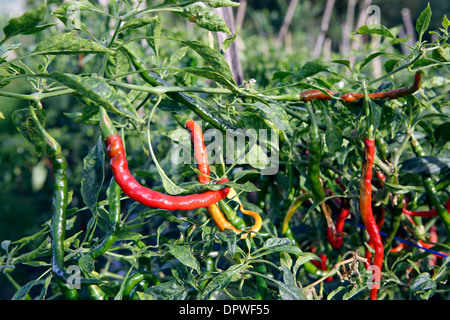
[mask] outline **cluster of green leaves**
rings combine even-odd
[[[341,56],[328,62],[319,60],[296,63],[288,59],[279,65],[258,66],[262,71],[262,86],[250,80],[242,86],[237,84],[223,54],[236,37],[236,33],[218,48],[212,32],[230,33],[226,23],[213,9],[238,4],[229,0],[193,1],[167,1],[143,8],[143,3],[111,2],[107,8],[89,1],[68,1],[48,14],[47,2],[6,24],[0,46],[0,96],[42,102],[45,108],[37,115],[58,141],[64,139],[68,158],[78,155],[68,166],[79,172],[79,180],[73,179],[70,205],[67,211],[66,265],[77,265],[85,276],[107,280],[97,288],[108,298],[123,299],[127,281],[134,272],[151,272],[160,282],[134,289],[140,299],[315,299],[365,299],[368,294],[368,275],[362,264],[356,266],[350,282],[341,283],[334,267],[348,251],[370,250],[359,223],[359,183],[362,154],[361,142],[367,131],[367,122],[360,106],[338,101],[313,103],[323,140],[324,152],[321,177],[325,186],[336,195],[327,198],[333,210],[339,210],[335,199],[350,197],[352,205],[352,222],[347,224],[344,248],[332,250],[326,239],[326,225],[317,203],[302,206],[290,223],[298,246],[282,234],[281,225],[285,214],[301,190],[309,190],[306,174],[309,120],[304,104],[298,102],[298,92],[307,89],[350,91],[381,90],[408,85],[412,80],[408,70],[425,72],[421,93],[395,101],[369,101],[373,124],[378,138],[387,142],[387,149],[376,158],[375,165],[389,176],[383,188],[374,190],[376,204],[386,206],[386,218],[391,216],[392,199],[402,195],[417,199],[417,207],[427,207],[426,196],[420,178],[424,173],[440,179],[441,200],[445,202],[449,167],[448,140],[448,104],[449,22],[445,16],[434,43],[422,41],[432,15],[430,6],[422,12],[416,24],[419,40],[413,48],[393,30],[380,25],[362,26],[356,34],[382,38],[375,52],[369,45],[359,52],[355,64]],[[98,126],[100,105],[108,111],[125,140],[129,163],[134,175],[147,186],[168,193],[198,192],[205,188],[194,182],[197,172],[189,165],[172,165],[169,151],[173,146],[172,134],[180,127],[173,114],[196,119],[196,113],[165,95],[170,92],[203,93],[193,97],[210,112],[212,118],[235,128],[250,129],[276,129],[280,136],[278,150],[280,169],[274,176],[260,175],[265,166],[219,165],[210,168],[219,177],[225,172],[246,207],[262,215],[264,223],[260,233],[254,239],[242,241],[232,232],[220,232],[209,219],[204,209],[193,212],[171,212],[145,207],[124,197],[120,229],[116,244],[100,257],[93,259],[88,252],[100,243],[110,224],[107,187],[104,183],[110,175]],[[50,273],[49,217],[43,213],[43,227],[32,235],[13,241],[3,240],[0,270],[17,289],[12,299],[64,297],[65,291]],[[442,284],[448,276],[449,257],[433,266],[429,254],[409,246],[404,252],[386,254],[380,297],[396,299],[409,298],[429,299],[437,293],[445,295],[449,291]],[[42,142],[38,139],[26,107],[12,113],[13,124],[35,150],[36,159],[44,156]],[[436,218],[426,221],[402,219],[402,231],[412,230],[408,236],[423,241],[433,225],[442,238],[450,231]],[[87,142],[78,154],[75,134],[58,127],[57,119],[63,117],[73,127],[90,132],[80,139]],[[420,139],[430,156],[415,158],[405,142],[412,133]],[[318,253],[326,254],[333,281],[328,283],[311,261],[320,261]],[[172,85],[152,87],[142,79],[141,72],[154,71]],[[24,286],[13,278],[20,268],[36,270]],[[384,75],[373,80],[370,65],[376,59],[383,59]],[[148,66],[146,70],[135,70],[127,54],[128,49]],[[16,93],[9,89],[18,81],[26,80],[30,92]],[[72,107],[57,113],[51,109],[69,96]],[[37,43],[25,47],[19,42],[20,36],[33,34]],[[395,47],[399,43],[411,49],[409,57],[398,53]],[[264,60],[276,61],[280,51],[268,50]],[[81,288],[80,298],[94,298],[91,288]],[[334,182],[338,176],[348,188],[344,194]],[[194,36],[185,32],[186,23],[197,26]],[[5,57],[12,51],[19,53],[13,60]],[[388,231],[393,223],[387,218],[384,228]],[[259,52],[256,45],[248,59]],[[449,247],[438,242],[439,251]]]

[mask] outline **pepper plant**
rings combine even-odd
[[[31,166],[35,177],[43,177],[35,189],[46,196],[28,234],[1,239],[0,263],[1,281],[13,293],[5,299],[226,299],[249,300],[334,299],[423,299],[448,297],[448,271],[450,244],[449,101],[448,97],[449,21],[445,15],[438,31],[429,31],[432,8],[427,6],[415,22],[419,39],[413,46],[383,25],[364,25],[356,32],[380,41],[376,51],[369,44],[357,53],[355,63],[342,56],[329,61],[306,59],[304,63],[293,60],[263,72],[273,78],[262,86],[244,69],[245,84],[237,83],[224,54],[236,38],[249,36],[232,32],[215,8],[239,5],[228,0],[154,2],[110,1],[107,6],[91,1],[68,1],[59,6],[44,1],[25,14],[5,22],[0,47],[0,98],[21,103],[11,114],[0,108],[3,123],[10,117],[18,133],[9,133],[22,148],[2,149],[2,161],[13,152],[24,151],[33,160],[16,162],[22,174]],[[234,149],[216,137],[230,135],[245,142]],[[374,78],[369,68],[375,59],[383,61],[383,75]],[[176,162],[181,150],[189,160],[192,150],[197,161]],[[6,186],[9,166],[6,162],[0,183]],[[258,162],[241,161],[246,153],[256,155]],[[231,35],[222,43],[217,43],[217,32]],[[398,53],[397,44],[408,47],[409,54]],[[205,143],[207,131],[215,133],[216,139]],[[434,35],[433,42],[423,40],[429,32]],[[269,50],[267,59],[278,59]]]

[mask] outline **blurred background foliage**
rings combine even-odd
[[[343,39],[346,35],[357,44],[365,37],[352,35],[357,29],[358,16],[370,4],[380,7],[381,24],[389,28],[398,28],[399,32],[405,28],[405,11],[414,23],[429,1],[433,13],[429,30],[434,30],[441,26],[443,15],[450,12],[450,1],[403,0],[399,1],[335,0],[319,57],[314,55],[316,41],[320,32],[327,0],[300,1],[296,4],[290,24],[281,44],[277,41],[291,1],[285,0],[249,0],[241,3],[246,7],[239,17],[239,8],[233,8],[236,19],[240,18],[239,35],[237,42],[245,80],[254,78],[259,88],[269,88],[277,84],[272,78],[276,71],[295,71],[306,62],[316,59],[360,59],[370,54],[379,43],[368,43],[344,53]],[[50,218],[51,196],[53,185],[51,178],[51,166],[48,159],[37,155],[33,147],[16,129],[10,115],[17,109],[27,107],[29,102],[23,100],[0,97],[0,200],[1,208],[0,239],[17,239],[41,230],[41,225]],[[47,120],[46,127],[62,146],[68,162],[69,189],[74,192],[71,206],[84,206],[80,193],[80,175],[83,160],[97,139],[98,134],[93,126],[77,123],[63,114],[80,110],[82,104],[72,96],[67,96],[46,100]],[[160,13],[163,34],[180,39],[199,39],[208,42],[208,32],[190,24],[170,13]],[[58,56],[51,66],[52,70],[74,73],[97,71],[101,62],[98,57],[83,59],[83,66],[79,65],[80,59],[75,56]],[[40,5],[41,1],[18,1],[0,0],[0,30],[5,26],[8,20]],[[48,13],[46,20],[50,22],[60,22],[56,26],[38,34],[18,37],[15,42],[22,42],[17,54],[31,51],[37,43],[45,37],[62,32],[63,24]],[[82,20],[97,39],[101,39],[109,30],[106,16],[82,14]],[[28,82],[18,80],[3,88],[10,92],[31,93]],[[176,43],[165,41],[161,49],[161,57],[169,57],[177,48]],[[0,298],[10,297],[12,290],[2,277],[0,281]],[[354,24],[346,34],[343,25],[350,18],[348,14],[349,4],[355,5],[351,17]],[[90,1],[98,7],[110,11],[114,1]],[[155,63],[156,59],[148,45],[140,55]],[[51,12],[61,5],[62,1],[48,0],[48,7]],[[193,55],[182,61],[187,64],[196,65],[200,61]],[[31,60],[28,65],[35,70],[41,58],[37,57],[35,61]],[[192,79],[181,79],[188,85],[199,80]],[[395,45],[389,49],[401,51],[401,47]],[[424,38],[432,42],[431,36],[427,33]]]

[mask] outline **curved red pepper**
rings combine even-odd
[[[129,171],[128,164],[122,140],[118,133],[106,137],[105,141],[107,148],[107,152],[110,159],[110,164],[116,181],[120,186],[125,194],[132,199],[148,206],[158,208],[169,210],[191,210],[209,206],[216,203],[227,196],[229,192],[229,188],[225,188],[220,190],[210,191],[199,194],[183,196],[173,196],[154,191],[139,184]],[[221,183],[228,181],[227,179],[222,179]]]
[[[365,146],[364,151],[364,160],[362,166],[362,173],[360,185],[360,210],[362,219],[366,229],[370,237],[370,243],[373,247],[375,251],[372,264],[378,268],[381,274],[381,272],[384,254],[384,248],[377,223],[373,215],[372,208],[372,171],[375,152],[375,140],[369,139],[364,139]],[[371,289],[370,294],[370,300],[376,300],[377,298],[378,286],[374,285]],[[378,281],[381,279],[374,279],[374,281]]]
[[[421,72],[416,72],[414,81],[412,85],[405,87],[385,92],[371,93],[367,95],[372,99],[379,100],[386,99],[390,100],[395,99],[409,95],[417,91],[421,84]],[[326,94],[321,91],[316,89],[312,89],[300,93],[300,101],[309,101],[317,99],[322,100],[330,100],[334,99],[328,95],[334,96],[338,91],[325,90],[329,95]],[[364,97],[364,93],[347,93],[338,98],[346,102],[356,102]]]

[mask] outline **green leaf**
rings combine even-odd
[[[53,55],[86,53],[105,54],[114,54],[114,51],[105,47],[99,43],[88,39],[85,39],[75,36],[73,32],[69,32],[67,33],[59,34],[49,38],[45,39],[38,43],[36,47],[32,52],[32,54],[53,54]]]
[[[279,286],[280,291],[280,295],[283,301],[284,300],[306,300],[306,297],[296,283],[296,280],[290,270],[284,266],[283,265],[280,269],[283,275],[283,282],[284,286]]]
[[[187,47],[183,47],[178,49],[170,56],[169,60],[168,67],[172,66],[179,62],[186,54],[187,50]]]
[[[428,29],[432,14],[431,7],[430,9],[429,3],[428,3],[426,8],[422,11],[419,17],[416,22],[416,30],[419,35],[420,42],[421,40],[423,35],[427,29]]]
[[[158,20],[158,17],[156,16],[152,17],[145,17],[137,18],[126,21],[120,29],[120,32],[124,31],[128,29],[134,29],[149,25],[155,22],[155,20]]]
[[[94,260],[89,254],[82,254],[78,262],[79,267],[84,271],[88,273],[92,273],[95,269]]]
[[[114,54],[107,56],[107,62],[105,70],[105,74],[107,78],[115,78],[118,82],[122,78],[116,78],[119,75],[125,74],[129,70],[130,66],[130,62],[128,56],[126,52],[123,48],[119,48]]]
[[[52,14],[56,15],[57,14],[72,14],[73,12],[86,11],[91,11],[102,12],[102,11],[98,9],[88,1],[69,1],[64,3],[59,7],[59,8],[52,12]]]
[[[264,244],[261,250],[265,254],[267,254],[275,252],[281,252],[290,253],[298,255],[302,255],[302,252],[290,239],[286,238],[269,238]]]
[[[33,286],[39,281],[39,278],[35,279],[30,281],[19,289],[13,296],[11,299],[12,300],[21,300],[25,298],[25,297]]]
[[[202,294],[202,299],[207,300],[209,300],[214,292],[220,291],[224,289],[229,284],[233,277],[232,273],[230,272],[223,272],[209,282],[205,288]]]
[[[153,50],[158,57],[159,55],[159,44],[160,40],[159,38],[161,35],[161,24],[158,17],[156,17],[156,19],[151,22],[148,27],[146,31],[146,36],[147,36],[146,40],[149,45]]]
[[[450,25],[450,22],[446,16],[445,14],[442,22],[442,26],[447,30]]]
[[[95,217],[97,214],[97,203],[98,197],[102,187],[105,175],[104,172],[104,165],[105,153],[103,147],[103,140],[99,137],[95,146],[90,150],[88,154],[83,160],[83,168],[81,174],[81,194],[85,203],[91,210]]]
[[[314,75],[321,72],[327,72],[329,71],[329,67],[319,62],[315,61],[308,61],[296,72],[296,76],[302,79],[313,76]]]
[[[224,53],[232,44],[235,40],[238,34],[239,30],[239,26],[237,26],[237,30],[236,31],[232,36],[225,39],[222,44],[221,51]]]
[[[21,34],[33,33],[33,31],[44,18],[46,14],[47,1],[44,2],[38,9],[27,12],[21,16],[17,18],[13,18],[9,20],[7,25],[3,29],[5,37],[0,43],[1,44],[10,38],[16,35]]]
[[[210,31],[217,32],[223,32],[232,35],[224,19],[215,12],[210,8],[201,2],[196,2],[182,8],[182,12],[174,12],[177,14],[186,18],[191,22],[196,23],[200,27]]]
[[[187,290],[179,281],[175,280],[170,280],[151,287],[145,290],[144,293],[150,295],[157,300],[184,300],[188,294]]]
[[[400,170],[407,173],[411,173],[425,175],[442,174],[448,171],[450,167],[450,158],[442,157],[437,158],[432,156],[421,156],[409,159],[402,162]]]
[[[188,267],[195,269],[198,273],[200,269],[200,266],[198,260],[194,257],[189,249],[185,247],[173,244],[171,244],[165,243],[167,244],[163,244],[169,248],[169,253],[173,255],[175,258]]]
[[[417,192],[421,192],[423,191],[423,187],[417,186],[412,186],[408,185],[408,186],[401,185],[390,183],[385,181],[384,184],[387,190],[392,192],[394,194],[405,194],[412,191]]]
[[[384,64],[384,68],[387,73],[391,72],[393,70],[399,66],[402,61],[401,59],[389,59],[391,60],[387,60]]]
[[[182,69],[182,71],[212,80],[229,88],[233,88],[234,82],[230,82],[228,78],[227,78],[222,74],[218,72],[214,69],[209,67],[187,67]]]
[[[333,125],[328,125],[326,129],[325,137],[326,141],[326,144],[328,148],[331,153],[334,153],[340,149],[343,143],[343,136],[341,130],[337,127]]]
[[[351,65],[349,60],[338,59],[336,60],[332,60],[331,62],[343,65],[348,69],[351,71]]]
[[[206,0],[208,1],[203,1],[205,2],[210,6],[215,8],[222,7],[235,7],[239,6],[239,3],[237,2],[232,1],[228,0]]]
[[[11,117],[14,124],[20,133],[34,146],[36,151],[38,155],[41,155],[45,148],[44,144],[40,136],[39,132],[30,116],[28,107],[24,109],[19,109],[14,112]],[[46,113],[44,109],[36,109],[35,112],[41,124],[45,127],[45,119]]]
[[[376,34],[388,37],[389,38],[396,39],[396,38],[389,29],[382,25],[376,24],[372,24],[370,25],[364,25],[360,27],[357,31],[357,34]]]
[[[359,66],[359,72],[363,70],[370,62],[376,58],[381,55],[388,54],[389,54],[388,52],[380,51],[371,54],[362,61]]]
[[[450,141],[450,122],[448,121],[444,123],[443,123],[436,127],[435,131],[434,132],[434,137],[437,143],[444,145],[448,142]]]
[[[437,287],[437,285],[435,281],[431,279],[431,275],[428,273],[421,273],[418,277],[414,278],[410,286],[410,289],[415,296],[419,296],[423,299],[429,300],[428,299],[433,296],[436,291]]]
[[[213,70],[218,73],[222,75],[226,80],[234,86],[236,86],[233,77],[230,67],[224,57],[216,50],[206,45],[199,41],[195,40],[189,41],[190,40],[181,41],[181,42],[192,49],[208,62]]]
[[[369,102],[371,113],[373,126],[374,130],[377,130],[380,124],[381,120],[381,118],[382,110],[380,106],[372,100],[369,100]]]
[[[107,110],[117,114],[143,123],[144,121],[133,107],[127,97],[119,93],[104,80],[103,78],[90,76],[88,77],[83,77],[75,75],[62,73],[56,71],[51,73],[48,77],[55,79],[68,87],[75,90],[79,96],[83,98],[85,102],[99,105],[105,107]]]

